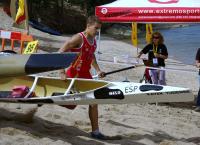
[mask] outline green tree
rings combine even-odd
[[[113,1],[117,1],[115,0],[65,0],[65,2],[71,3],[73,5],[77,5],[81,7],[86,13],[86,15],[94,15],[95,11],[95,7],[101,5],[113,2]]]

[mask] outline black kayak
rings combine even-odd
[[[51,28],[44,24],[37,22],[39,21],[33,20],[29,20],[29,25],[30,25],[34,28],[46,33],[50,33],[48,34],[54,35],[61,36],[61,33],[58,31]]]

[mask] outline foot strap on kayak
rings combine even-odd
[[[94,92],[95,99],[124,99],[124,95],[122,91],[119,89],[112,89],[106,88],[102,88],[100,89],[99,89],[95,91]]]
[[[163,89],[163,86],[153,85],[142,85],[139,87],[140,91],[144,92],[153,90],[154,91],[159,91]]]

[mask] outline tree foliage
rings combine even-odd
[[[95,7],[101,5],[113,2],[113,1],[117,1],[115,0],[65,0],[65,2],[71,3],[73,5],[77,5],[81,7],[87,14],[88,15],[94,15],[95,11]]]
[[[85,27],[87,16],[96,14],[95,13],[95,7],[101,5],[109,3],[114,1],[116,0],[28,0],[29,19],[35,20],[50,27],[58,30],[63,33],[74,33],[82,31]]]

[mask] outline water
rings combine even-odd
[[[187,64],[194,64],[195,60],[195,56],[198,48],[200,48],[200,24],[198,24],[190,26],[186,27],[174,28],[162,30],[159,31],[163,34],[165,41],[166,42],[164,42],[168,49],[169,57],[170,58],[178,60]]]

